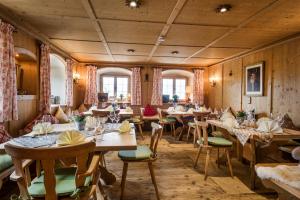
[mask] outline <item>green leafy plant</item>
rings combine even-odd
[[[237,117],[241,118],[246,117],[246,112],[244,111],[238,111],[236,115],[236,117]]]
[[[179,96],[175,94],[174,96],[173,94],[173,102],[177,103],[178,102]]]
[[[73,118],[75,122],[84,122],[85,120],[85,116],[82,112],[81,114],[77,115],[76,114]]]

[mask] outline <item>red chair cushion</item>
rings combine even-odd
[[[157,112],[155,108],[154,108],[148,104],[145,108],[144,110],[144,114],[143,112],[144,116],[153,116],[157,114]]]

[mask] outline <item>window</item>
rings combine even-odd
[[[63,104],[67,103],[65,101],[66,96],[65,92],[66,84],[66,74],[65,70],[66,64],[64,60],[60,57],[59,56],[54,54],[50,54],[50,76],[51,92],[51,96],[55,99],[53,99],[52,103],[57,104]]]
[[[108,96],[111,97],[115,97],[120,98],[121,93],[122,94],[124,99],[126,99],[128,95],[129,82],[129,78],[125,76],[103,76],[102,79],[102,90],[104,93],[108,93]]]
[[[163,78],[163,95],[170,95],[170,98],[172,98],[175,94],[179,96],[179,100],[180,98],[182,100],[186,98],[186,79],[182,78]]]

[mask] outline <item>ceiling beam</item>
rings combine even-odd
[[[190,59],[191,58],[204,51],[215,44],[228,36],[233,33],[239,30],[258,17],[275,7],[284,2],[284,0],[275,0],[266,6],[261,9],[257,12],[249,17],[243,21],[237,26],[234,28],[229,29],[226,33],[225,33],[208,44],[204,47],[200,49],[182,61],[183,63]]]
[[[161,37],[165,37],[167,34],[170,28],[171,24],[173,24],[173,23],[180,12],[185,4],[187,0],[177,0],[177,2],[170,15],[167,21],[158,37],[156,42],[149,55],[147,59],[147,62],[149,62],[160,44],[161,43],[160,40]]]
[[[116,61],[115,60],[108,45],[107,41],[104,34],[103,33],[100,23],[97,19],[93,8],[91,3],[90,0],[81,0],[83,6],[89,17],[91,22],[93,25],[98,35],[100,40],[104,46],[106,50],[108,55],[111,57],[112,61]]]
[[[64,50],[58,47],[52,43],[48,36],[47,36],[40,31],[38,30],[28,23],[18,15],[16,14],[8,8],[4,7],[0,4],[0,17],[4,20],[10,23],[17,28],[17,29],[42,42],[49,45],[51,49],[62,56],[66,58],[71,58],[77,61],[77,60],[73,58]]]

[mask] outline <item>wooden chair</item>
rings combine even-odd
[[[142,127],[144,125],[144,121],[143,121],[141,116],[134,116],[131,118],[127,120],[132,123],[138,128],[139,132],[139,133],[144,141],[144,137]]]
[[[96,117],[109,117],[107,116],[111,113],[108,111],[94,110],[92,110],[93,116]]]
[[[196,168],[202,149],[203,148],[207,149],[206,150],[205,172],[205,176],[204,178],[206,181],[208,174],[208,166],[210,157],[210,153],[212,148],[217,148],[218,152],[217,160],[218,159],[219,161],[219,150],[220,148],[225,149],[229,171],[231,176],[233,177],[233,174],[231,162],[229,151],[232,147],[233,143],[230,141],[224,138],[220,137],[208,137],[207,129],[208,125],[208,123],[206,122],[202,122],[195,119],[196,129],[197,134],[199,139],[198,139],[197,143],[199,144],[199,148],[195,162],[194,167]]]
[[[144,121],[158,121],[159,119],[159,118],[158,114],[157,114],[153,116],[144,116],[144,111],[145,109],[144,108],[140,108],[141,119]]]
[[[98,181],[99,172],[98,168],[100,157],[100,155],[93,155],[95,145],[94,141],[72,146],[46,148],[29,148],[17,146],[10,144],[5,144],[5,150],[12,158],[15,168],[15,172],[10,176],[11,180],[17,181],[20,192],[20,196],[24,199],[37,199],[42,198],[48,200],[67,199],[71,199],[78,195],[79,199],[87,200],[91,197],[96,198],[96,189]],[[23,159],[27,159],[41,161],[42,172],[40,176],[36,177],[31,181],[30,175],[28,173],[24,173],[25,167],[22,163]],[[56,161],[60,159],[71,159],[76,158],[76,165],[73,167],[67,167],[55,168]]]
[[[176,119],[172,118],[166,116],[166,114],[162,109],[158,108],[157,109],[157,110],[159,118],[159,123],[162,127],[162,133],[164,130],[165,126],[169,125],[171,129],[171,132],[175,138],[175,127]]]
[[[124,163],[123,170],[121,185],[121,200],[123,199],[125,186],[127,172],[128,168],[128,164],[134,162],[147,162],[150,172],[152,181],[154,185],[156,193],[157,200],[161,199],[159,197],[158,189],[155,178],[152,162],[154,162],[157,158],[157,150],[158,142],[162,134],[162,127],[158,124],[152,122],[151,124],[152,128],[152,134],[151,139],[150,146],[145,146],[145,145],[137,147],[137,150],[127,151],[120,151],[118,155]]]
[[[190,134],[193,134],[193,142],[195,148],[196,145],[197,136],[196,131],[196,126],[195,122],[188,122],[188,126],[187,141],[188,142]],[[205,121],[208,116],[211,113],[209,112],[198,112],[194,111],[193,114],[194,118],[198,119],[200,121]]]
[[[14,168],[12,160],[10,156],[6,154],[0,154],[0,190],[3,184],[4,179],[5,179],[11,175],[11,174],[14,170]]]

